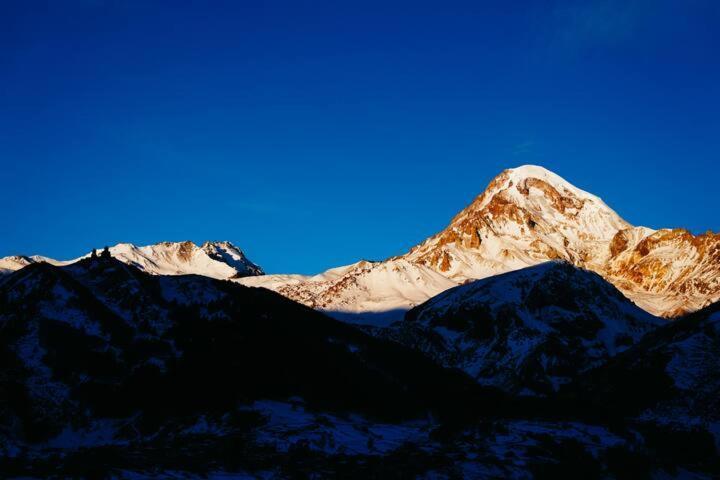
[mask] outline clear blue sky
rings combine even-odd
[[[628,221],[653,227],[685,227],[697,232],[720,229],[718,186],[720,171],[720,1],[615,0],[511,2],[383,2],[57,1],[2,1],[0,37],[0,256],[21,253],[71,258],[99,246],[120,242],[151,243],[166,240],[229,239],[270,272],[314,272],[362,258],[377,259],[400,253],[440,229],[504,168],[530,163],[542,165],[601,197]]]

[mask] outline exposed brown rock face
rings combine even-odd
[[[523,195],[528,196],[530,192],[530,188],[536,188],[544,193],[545,197],[550,200],[554,208],[562,213],[565,213],[566,209],[581,209],[583,205],[583,201],[574,197],[568,196],[564,196],[557,191],[553,186],[542,180],[530,177],[526,179],[522,184],[518,184],[517,188]]]
[[[449,270],[450,266],[450,256],[447,252],[443,252],[442,259],[441,263],[439,268],[441,272],[446,272]]]
[[[184,261],[188,261],[190,260],[195,249],[197,248],[193,242],[189,241],[186,241],[179,244],[178,251],[178,258]]]
[[[501,219],[505,221],[514,221],[515,223],[522,224],[526,222],[527,212],[510,200],[501,194],[493,197],[486,207],[486,211],[494,219]]]
[[[610,244],[610,252],[612,258],[616,257],[620,253],[626,250],[628,246],[629,242],[625,230],[621,230],[614,236]]]
[[[720,236],[711,232],[696,236],[683,229],[659,230],[646,236],[633,246],[625,239],[624,249],[619,250],[616,245],[622,241],[615,239],[624,232],[617,234],[610,247],[612,256],[605,273],[611,281],[622,282],[626,289],[638,290],[645,293],[656,293],[663,294],[672,300],[661,314],[672,317],[696,310],[717,300],[720,295]]]

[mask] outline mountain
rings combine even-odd
[[[568,386],[568,391],[580,397],[595,408],[632,416],[641,421],[686,428],[697,427],[708,428],[720,436],[720,303],[715,303],[652,332],[636,345],[606,364],[585,374],[574,384]]]
[[[720,298],[720,236],[711,233],[695,236],[683,229],[655,231],[645,227],[633,227],[622,219],[599,198],[575,187],[554,173],[537,166],[524,166],[504,171],[491,182],[487,189],[453,219],[448,227],[411,250],[406,259],[426,265],[458,281],[479,278],[555,259],[563,259],[577,266],[597,272],[613,284],[627,296],[650,313],[672,317],[700,308]]]
[[[562,259],[586,268],[602,265],[609,254],[607,246],[617,232],[630,226],[599,198],[573,186],[555,174],[538,166],[524,166],[504,171],[493,179],[485,191],[455,217],[445,229],[412,249],[406,256],[409,260],[426,265],[459,281],[481,278],[555,259]]]
[[[579,405],[585,411],[584,418],[609,418],[643,437],[645,447],[654,450],[654,455],[667,465],[679,462],[698,465],[704,463],[709,465],[708,478],[718,478],[720,471],[719,445],[720,437],[720,302],[681,318],[649,333],[638,343],[597,368],[584,373],[573,382],[563,387],[556,401],[572,408]],[[689,474],[677,472],[677,477],[693,477]]]
[[[264,274],[261,268],[249,260],[240,249],[229,242],[206,242],[200,247],[189,241],[183,242],[166,242],[145,246],[137,246],[127,243],[117,244],[109,249],[112,256],[123,262],[134,266],[149,273],[159,275],[173,275],[196,274],[218,279],[233,279]],[[44,257],[6,257],[0,260],[0,273],[14,271],[31,263],[44,262],[56,265],[66,265],[91,256],[88,254],[78,259],[67,261],[58,261]]]
[[[113,257],[123,262],[137,267],[149,273],[161,275],[173,275],[196,274],[218,279],[240,278],[250,276],[263,274],[262,269],[247,259],[241,250],[229,242],[206,242],[200,247],[189,241],[183,242],[163,242],[153,245],[138,247],[131,244],[119,244],[110,248],[110,252]]]
[[[167,242],[141,247],[121,243],[110,249],[112,256],[151,273],[166,275],[199,274],[221,279],[234,279],[245,285],[266,287],[337,318],[350,322],[386,325],[402,318],[404,312],[454,285],[555,260],[563,260],[601,275],[635,303],[654,315],[675,318],[720,300],[720,234],[694,235],[683,229],[654,229],[633,226],[621,218],[599,198],[574,186],[559,176],[539,166],[526,165],[504,171],[492,180],[484,192],[453,218],[446,228],[414,247],[406,254],[379,262],[363,261],[310,276],[288,274],[266,275],[237,248],[228,242],[208,242],[199,247],[191,242]],[[7,257],[0,260],[0,273],[15,270],[38,260],[34,257]],[[42,259],[55,264],[68,263]]]
[[[11,256],[0,258],[0,275],[10,273],[33,263],[43,262],[55,265],[63,265],[69,263],[55,260],[47,257],[40,256],[34,255],[36,256]]]
[[[418,304],[438,292],[456,285],[456,283],[429,268],[399,258],[381,262],[362,261],[345,267],[336,268],[312,277],[292,277],[272,275],[243,279],[241,283],[252,286],[262,286],[270,288],[287,297],[324,312],[336,318],[353,323],[368,323],[384,325],[401,318],[409,305]]]
[[[0,274],[9,273],[24,267],[32,263],[36,263],[30,258],[25,256],[7,256],[9,257],[0,258]]]
[[[330,283],[317,284],[317,277],[271,276],[260,282],[300,302],[326,310],[332,315],[343,318],[343,311],[361,323],[373,317],[384,319],[384,323],[401,318],[401,312],[456,284],[487,277],[553,260],[563,260],[581,268],[594,271],[615,285],[624,295],[653,315],[675,317],[700,308],[720,299],[720,235],[711,232],[696,236],[683,229],[654,230],[630,225],[599,198],[574,186],[559,176],[539,166],[527,165],[504,171],[492,180],[484,192],[453,218],[447,227],[413,248],[405,255],[358,268],[347,268],[340,277],[333,275]],[[446,279],[431,275],[431,270]]]
[[[63,267],[39,261],[0,278],[0,474],[4,478],[628,478],[663,478],[687,472],[703,479],[717,476],[718,458],[705,435],[658,437],[614,417],[610,422],[588,421],[555,397],[513,397],[480,385],[462,372],[440,367],[420,353],[370,335],[263,288],[252,288],[199,275],[151,275],[115,258],[87,258]],[[592,315],[619,314],[626,306],[597,276],[562,263],[526,268],[527,282],[501,283],[520,271],[476,282],[499,282],[495,287],[510,296],[490,304],[503,303],[521,312],[525,334],[535,326],[524,315],[542,315],[552,333],[541,330],[537,335],[571,338],[573,325],[578,338],[598,333]],[[622,348],[624,332],[635,333],[632,308],[625,320],[602,321],[600,343],[571,350],[582,363],[595,348],[601,358],[605,348]],[[466,292],[469,305],[482,298],[482,290]],[[425,323],[425,314],[406,323]],[[605,297],[611,297],[608,308],[599,306]],[[472,283],[447,293],[477,287]],[[564,318],[576,312],[589,318]]]
[[[720,234],[709,233],[694,235],[683,229],[666,229],[655,231],[637,227],[619,231],[613,238],[610,245],[611,256],[601,273],[642,307],[647,310],[667,317],[678,317],[702,308],[720,299]]]
[[[150,453],[159,447],[171,449],[178,436],[187,435],[188,446],[198,439],[197,432],[181,433],[201,421],[230,439],[243,437],[263,421],[255,406],[276,402],[295,410],[301,409],[354,419],[359,424],[377,422],[395,423],[432,418],[454,418],[461,412],[472,412],[470,405],[484,405],[489,412],[501,394],[481,389],[462,373],[443,369],[420,354],[392,342],[380,340],[265,289],[251,288],[198,275],[172,276],[152,275],[112,258],[85,259],[62,268],[38,262],[0,278],[0,357],[4,363],[0,376],[0,459],[10,452],[27,452],[35,459],[48,444],[63,448],[133,445]]]
[[[394,339],[426,353],[445,366],[462,369],[481,384],[494,386],[512,393],[548,395],[577,377],[580,373],[600,364],[636,343],[643,335],[664,323],[636,306],[599,275],[576,267],[564,261],[553,261],[476,281],[452,288],[413,308],[406,314],[405,319],[376,334]]]

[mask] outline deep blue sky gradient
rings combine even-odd
[[[693,231],[720,230],[718,191],[720,146],[720,1],[620,0],[509,2],[283,2],[35,1],[2,1],[0,26],[0,256],[23,253],[71,259],[95,247],[119,242],[150,243],[166,240],[229,239],[270,272],[315,272],[362,258],[379,259],[398,254],[440,229],[504,168],[530,163],[543,165],[603,199],[631,223],[659,227],[686,227]]]

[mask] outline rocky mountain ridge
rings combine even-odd
[[[455,285],[554,260],[564,260],[578,267],[596,272],[614,285],[627,297],[653,315],[676,317],[698,309],[720,299],[720,234],[694,235],[684,229],[654,229],[631,226],[598,197],[579,189],[557,175],[541,167],[527,165],[504,171],[492,180],[485,191],[454,217],[447,227],[413,248],[406,254],[357,268],[350,266],[331,270],[344,272],[327,280],[323,274],[312,277],[271,275],[247,280],[250,284],[267,286],[291,298],[340,318],[349,316],[360,323],[380,317],[384,323],[402,318],[402,312]],[[388,295],[399,291],[414,291],[414,295]],[[382,277],[382,282],[373,282],[369,278]]]
[[[578,267],[598,273],[639,306],[653,315],[677,317],[720,300],[720,235],[709,232],[697,236],[684,229],[653,229],[630,225],[599,198],[574,186],[559,176],[539,166],[526,165],[504,171],[494,178],[485,190],[451,220],[447,227],[411,249],[408,253],[379,262],[363,261],[329,270],[314,276],[291,274],[266,275],[236,247],[228,242],[207,242],[199,247],[191,242],[168,242],[142,247],[120,243],[109,250],[114,257],[156,275],[198,274],[220,279],[232,279],[249,286],[262,286],[343,320],[386,325],[402,318],[404,312],[439,293],[459,284],[555,260],[564,260]],[[16,270],[36,261],[64,264],[44,257],[7,257],[0,260],[0,273]]]
[[[189,240],[181,242],[164,242],[140,247],[130,243],[121,243],[109,248],[110,256],[153,275],[172,275],[195,274],[218,279],[236,279],[248,276],[263,275],[263,270],[247,258],[240,249],[228,241],[206,242],[199,246]],[[71,264],[92,255],[89,253],[74,260],[60,261],[40,256],[27,257],[23,256],[13,256],[0,259],[0,273],[8,273],[33,263],[45,262],[58,266]]]

